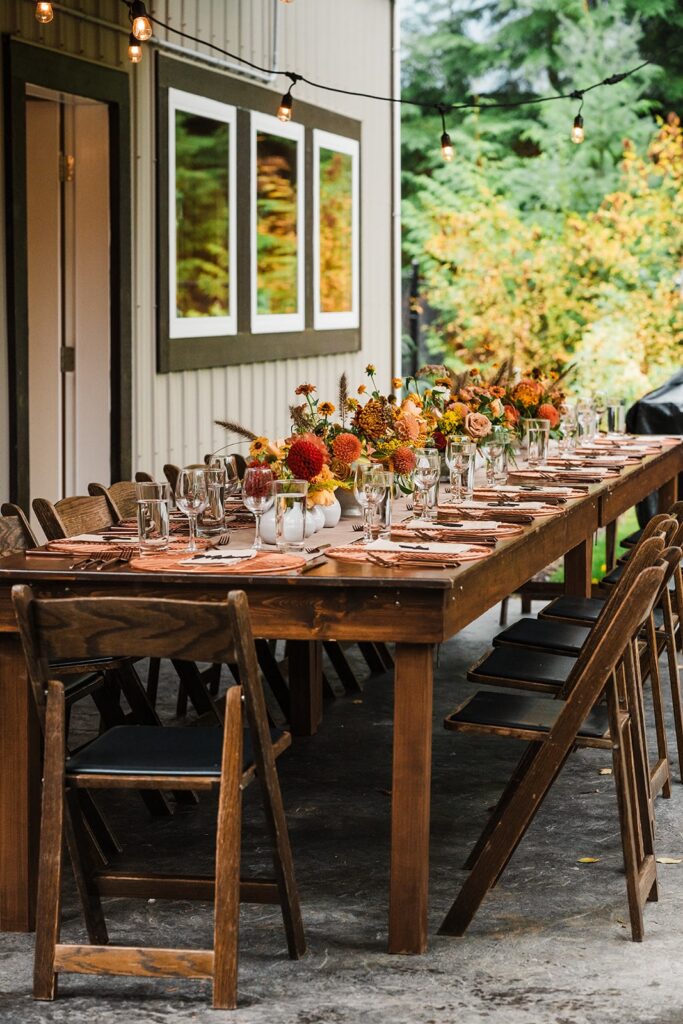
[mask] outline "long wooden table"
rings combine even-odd
[[[384,569],[370,564],[329,563],[303,576],[195,576],[110,570],[105,573],[69,570],[70,558],[10,556],[0,561],[0,930],[25,931],[33,927],[39,815],[39,735],[10,601],[11,584],[29,582],[41,596],[114,594],[221,599],[227,587],[244,589],[248,595],[256,635],[294,640],[290,667],[293,728],[296,733],[315,732],[323,710],[316,643],[323,640],[395,642],[393,778],[388,946],[391,953],[422,953],[427,946],[433,663],[433,646],[450,638],[553,561],[565,556],[565,590],[576,595],[590,595],[592,542],[597,527],[657,489],[664,508],[674,500],[677,475],[683,470],[683,443],[678,443],[623,471],[619,478],[592,486],[586,496],[569,502],[556,517],[537,520],[515,539],[501,543],[490,557],[450,571],[413,568]]]

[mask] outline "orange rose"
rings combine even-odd
[[[474,439],[479,439],[488,435],[492,429],[492,425],[487,416],[477,413],[469,413],[465,419],[465,431]]]
[[[537,418],[542,419],[547,419],[550,423],[550,429],[554,429],[559,425],[560,417],[558,410],[551,403],[542,403],[537,410]]]

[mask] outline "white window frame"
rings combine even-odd
[[[360,284],[359,280],[360,266],[360,240],[359,227],[360,223],[359,150],[359,141],[314,128],[313,135],[313,282],[314,292],[313,303],[314,329],[354,329],[359,327],[360,317],[359,302]],[[350,311],[324,312],[320,307],[320,149],[326,149],[352,156],[352,307]]]
[[[303,331],[305,327],[305,130],[303,125],[281,122],[273,116],[252,112],[250,130],[251,136],[250,151],[251,181],[250,185],[251,277],[251,330],[253,334]],[[297,312],[284,314],[265,314],[257,312],[257,136],[260,131],[296,141],[297,148]]]
[[[169,87],[168,94],[168,177],[169,185],[168,210],[169,272],[169,338],[196,338],[235,335],[237,331],[237,267],[236,222],[237,216],[236,193],[236,107],[196,94]],[[229,124],[228,180],[228,257],[229,312],[227,316],[178,317],[177,312],[177,268],[176,177],[176,111],[181,111],[224,123]]]

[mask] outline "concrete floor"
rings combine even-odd
[[[278,908],[248,906],[241,915],[240,1008],[233,1014],[211,1011],[209,985],[198,982],[63,976],[55,1004],[35,1004],[30,997],[33,940],[29,935],[0,935],[0,1021],[27,1024],[42,1022],[151,1024],[230,1020],[244,1024],[480,1024],[683,1024],[683,865],[659,865],[660,903],[647,906],[645,943],[633,944],[630,936],[612,778],[598,773],[611,762],[603,751],[582,751],[573,756],[495,892],[488,897],[464,939],[439,938],[435,932],[464,876],[460,866],[520,753],[514,741],[455,736],[442,730],[442,718],[469,690],[462,671],[484,650],[497,625],[495,609],[440,651],[435,702],[430,948],[423,957],[389,957],[386,952],[392,689],[389,677],[374,677],[359,700],[344,697],[328,705],[324,724],[316,737],[298,742],[279,762],[299,881],[309,952],[298,964],[287,959]],[[199,808],[181,808],[172,820],[151,822],[135,796],[110,801],[111,818],[122,836],[132,837],[125,864],[210,871],[213,802],[203,798]],[[210,906],[111,899],[105,905],[112,941],[121,944],[203,946],[211,941]],[[683,857],[683,790],[677,775],[672,800],[657,802],[658,856]],[[255,787],[247,794],[244,853],[245,869],[269,870]],[[65,896],[63,937],[68,941],[85,938],[70,879]],[[576,863],[584,855],[600,858],[594,865]]]

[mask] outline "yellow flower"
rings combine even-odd
[[[261,454],[268,449],[269,443],[268,439],[264,437],[257,437],[251,442],[249,450],[249,455],[256,456]]]
[[[362,384],[358,386],[357,392],[360,396],[361,395],[365,394],[367,390],[367,386],[363,384]]]
[[[321,415],[326,416],[332,415],[335,411],[335,406],[330,402],[326,401],[318,404],[318,411]]]
[[[398,389],[402,388],[403,384],[403,379],[399,377],[392,378],[392,386],[394,389]]]
[[[371,363],[368,363],[365,369],[366,374],[370,376],[375,375],[377,371],[375,365]]]
[[[352,397],[348,397],[346,401],[347,408],[351,411],[355,411],[360,406],[358,400]]]

